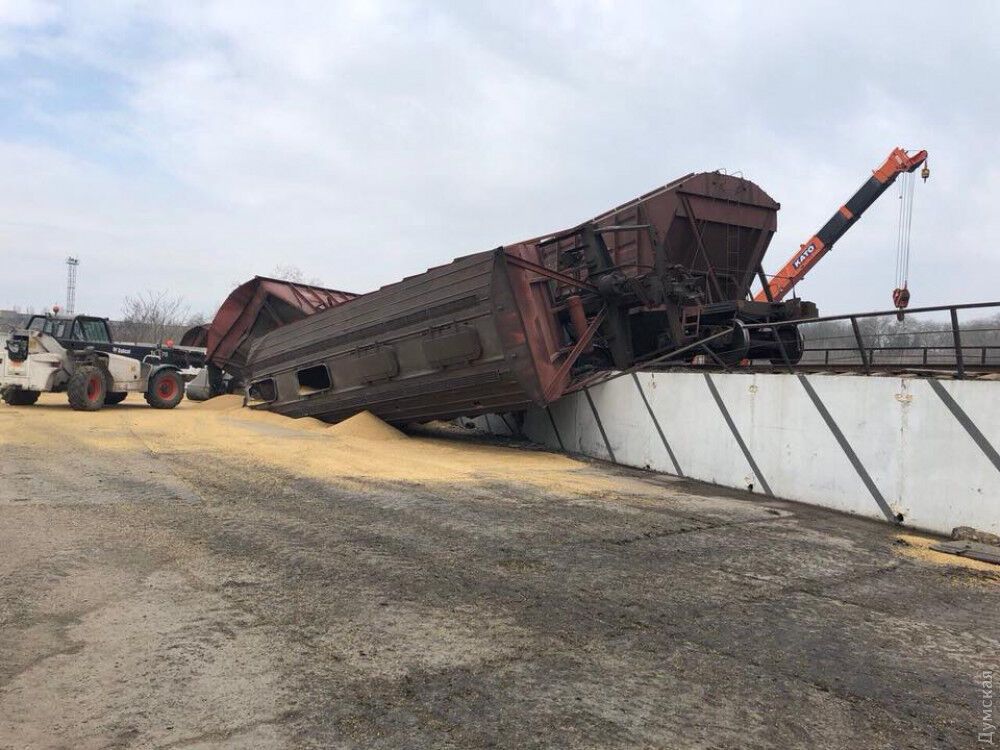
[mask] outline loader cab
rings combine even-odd
[[[111,332],[106,319],[79,316],[74,319],[70,334],[70,339],[75,342],[79,342],[87,344],[112,344]]]
[[[29,320],[28,330],[37,331],[50,335],[62,345],[71,349],[81,349],[91,346],[96,348],[107,347],[112,343],[111,333],[106,319],[89,316],[61,317],[36,315]]]

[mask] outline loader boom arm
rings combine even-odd
[[[823,226],[818,232],[805,243],[771,279],[767,287],[758,292],[754,299],[758,301],[781,301],[791,290],[832,247],[878,198],[887,190],[900,174],[912,172],[927,160],[928,153],[922,149],[911,156],[904,149],[896,147],[885,161],[859,189]]]

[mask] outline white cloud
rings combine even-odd
[[[53,20],[59,14],[55,2],[40,2],[36,0],[5,0],[0,5],[0,24],[11,27],[28,27],[37,26]]]
[[[982,238],[997,235],[997,175],[983,168],[998,144],[998,96],[989,78],[1000,60],[989,35],[998,17],[994,6],[858,6],[847,14],[841,3],[560,3],[486,4],[179,2],[145,5],[75,2],[58,7],[28,3],[0,12],[0,60],[26,88],[0,102],[32,127],[0,131],[0,254],[45,253],[45,269],[0,276],[0,305],[41,303],[61,292],[63,255],[81,255],[80,299],[97,312],[114,313],[124,292],[165,285],[188,295],[194,307],[210,309],[237,279],[289,262],[339,288],[365,290],[459,255],[568,225],[685,172],[724,167],[752,178],[785,206],[767,264],[774,269],[840,205],[894,145],[929,147],[934,177],[917,195],[912,284],[915,304],[990,298],[1000,262]],[[828,311],[887,306],[892,284],[895,207],[887,195],[801,287]],[[67,107],[61,95],[74,88],[93,92],[93,102]]]

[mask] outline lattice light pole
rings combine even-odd
[[[77,270],[79,263],[79,258],[71,256],[66,258],[67,271],[66,308],[66,314],[72,315],[75,311],[76,286]]]

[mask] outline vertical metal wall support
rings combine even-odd
[[[850,319],[855,339],[862,362],[863,369],[866,374],[870,374],[870,364],[867,352],[865,349],[856,317],[851,316]]]
[[[723,418],[755,476],[764,490],[765,494],[774,497],[771,489],[738,429],[710,375],[706,371],[703,375],[709,390],[718,407]]]
[[[964,378],[964,362],[962,350],[960,331],[957,312],[956,308],[952,307],[950,313],[955,351],[955,356],[957,371],[957,376],[959,379]]]
[[[637,374],[633,372],[631,376],[637,387],[638,391],[663,445],[671,461],[677,476],[684,476],[683,472],[671,447],[667,440],[659,422],[645,393]]]
[[[595,404],[590,394],[589,389],[585,387],[583,392],[589,405],[612,463],[618,463],[601,419]]]
[[[566,449],[562,439],[550,407],[546,405],[545,411],[549,418],[553,431],[555,435],[561,451],[566,453]]]
[[[836,440],[844,452],[847,458],[889,522],[899,524],[903,522],[903,517],[895,513],[884,497],[829,411],[809,381],[803,374],[799,374],[798,378],[810,399],[814,404]]]

